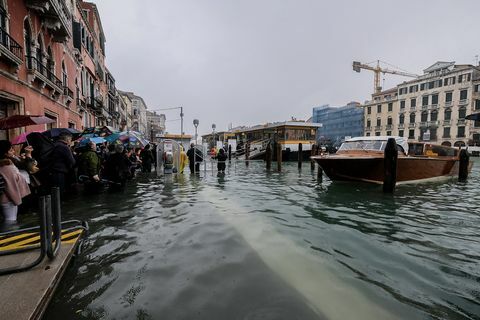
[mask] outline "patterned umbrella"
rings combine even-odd
[[[0,129],[6,130],[16,128],[33,125],[52,123],[56,121],[45,116],[23,115],[14,115],[1,119],[0,120]]]

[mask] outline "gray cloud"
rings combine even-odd
[[[353,100],[362,102],[370,97],[373,86],[373,74],[363,71],[359,75],[351,70],[352,59],[367,62],[380,59],[417,74],[437,60],[454,60],[460,63],[472,63],[478,53],[476,13],[480,8],[480,2],[467,0],[377,1],[263,0],[154,0],[134,1],[102,0],[97,2],[107,39],[107,65],[116,78],[117,87],[123,90],[131,90],[144,97],[150,109],[178,106],[183,106],[185,115],[184,126],[187,133],[193,133],[192,119],[200,119],[199,132],[209,132],[214,122],[221,131],[229,125],[250,125],[270,121],[288,120],[291,116],[305,119],[310,116],[312,107],[327,103],[341,105]],[[384,87],[390,87],[405,79],[397,76],[386,75]],[[179,121],[166,123],[169,132],[180,132]],[[178,112],[170,111],[165,114],[170,120],[179,118]]]

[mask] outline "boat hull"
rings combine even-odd
[[[317,156],[313,158],[320,166],[328,177],[334,181],[360,181],[383,184],[384,176],[384,159],[382,156],[360,157],[351,157],[331,155],[332,156]],[[415,157],[399,157],[397,161],[397,183],[413,183],[451,177],[458,176],[459,166],[459,162],[457,158],[453,157],[437,158]]]

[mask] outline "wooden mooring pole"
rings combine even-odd
[[[245,163],[247,167],[249,166],[249,162],[248,159],[249,161],[250,151],[250,144],[248,141],[245,145],[245,158],[246,162]]]
[[[311,145],[311,151],[310,156],[314,156],[315,155],[315,151],[316,145]],[[314,171],[315,169],[315,161],[312,159],[310,159],[311,169],[311,171]]]
[[[277,142],[276,147],[277,164],[277,168],[278,172],[281,172],[282,166],[282,146],[279,142],[278,144]]]
[[[272,152],[271,144],[269,141],[266,148],[266,153],[265,157],[266,161],[266,168],[267,170],[271,170]]]
[[[231,161],[232,151],[232,146],[230,145],[228,145],[228,158],[229,162]]]
[[[467,180],[468,174],[469,160],[469,156],[467,150],[463,149],[460,150],[459,159],[459,172],[458,181],[463,182]]]
[[[299,143],[298,148],[298,168],[300,169],[302,168],[303,152],[303,147],[302,143]]]
[[[383,193],[393,193],[395,189],[397,176],[397,167],[398,151],[398,147],[395,138],[389,138],[386,145],[384,153],[384,170]]]

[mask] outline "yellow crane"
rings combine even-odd
[[[371,66],[372,63],[364,64],[358,61],[353,61],[353,70],[357,72],[361,72],[361,69],[369,70],[374,72],[374,92],[377,93],[381,92],[382,88],[380,85],[380,73],[386,74],[386,73],[390,74],[394,74],[409,77],[415,78],[420,76],[415,74],[399,70],[389,69],[385,67],[380,67],[380,60],[376,60],[376,66]],[[382,62],[386,65],[388,63]]]

